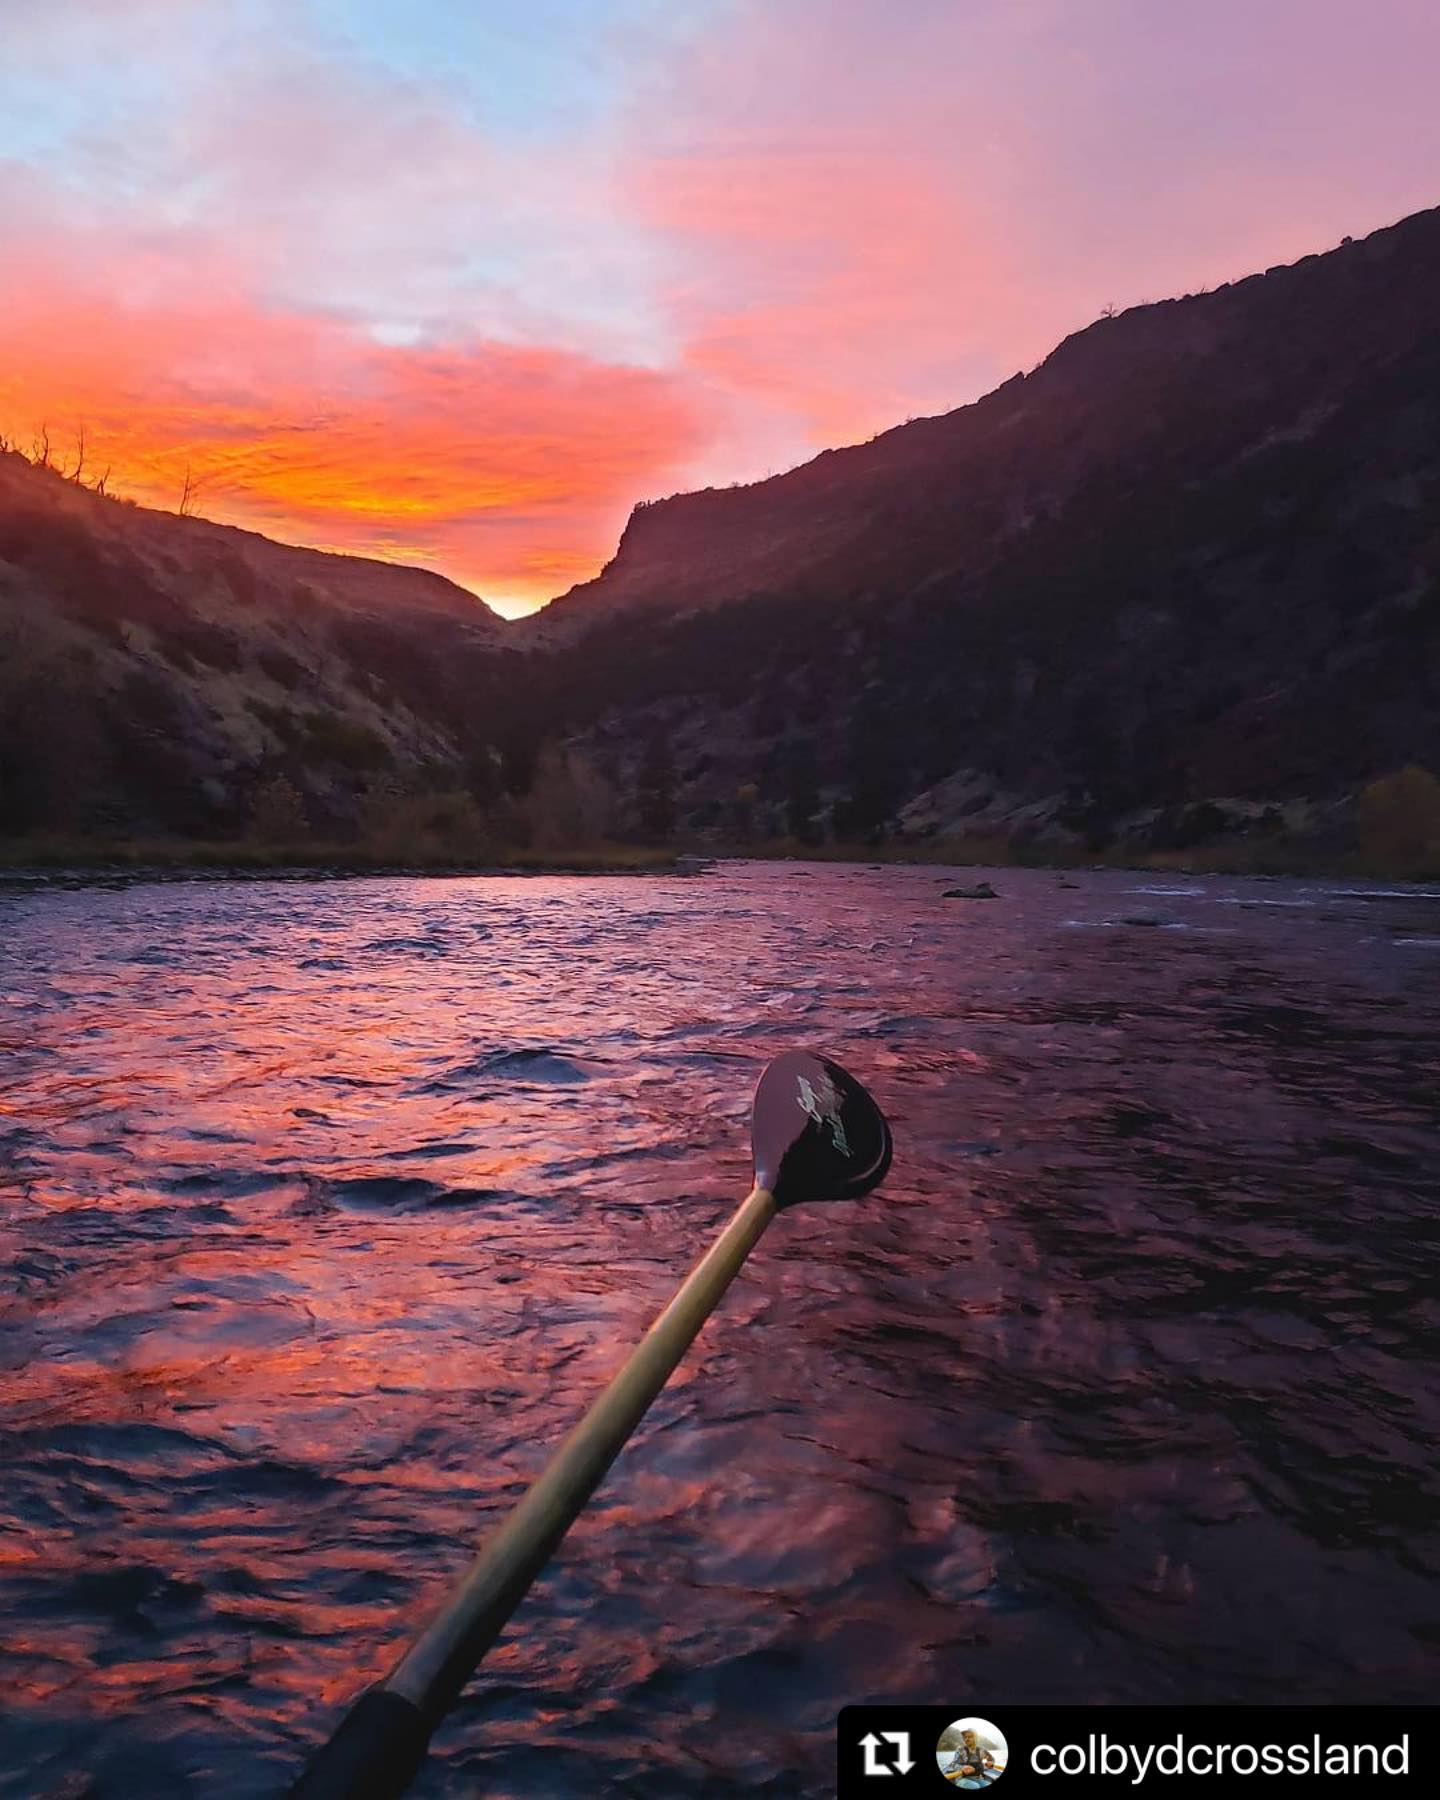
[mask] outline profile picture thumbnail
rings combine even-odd
[[[1003,1774],[1008,1758],[1008,1747],[1004,1734],[991,1722],[976,1716],[959,1718],[944,1729],[937,1743],[937,1760],[940,1771],[955,1787],[968,1790],[982,1789],[991,1785]]]

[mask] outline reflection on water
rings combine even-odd
[[[339,1706],[389,1655],[662,1303],[747,1184],[744,1119],[757,1070],[778,1049],[817,1043],[856,1068],[894,1117],[897,1163],[879,1197],[781,1218],[439,1740],[421,1794],[829,1792],[834,1714],[846,1700],[1376,1701],[1430,1698],[1440,1649],[1437,1081],[1440,899],[1298,884],[1000,872],[998,902],[945,901],[940,871],[737,866],[701,880],[425,880],[177,885],[0,894],[0,1458],[0,1793],[74,1795],[274,1794]]]

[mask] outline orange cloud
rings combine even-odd
[[[159,505],[176,505],[188,466],[200,483],[205,515],[299,541],[439,566],[509,610],[524,610],[594,570],[609,552],[632,502],[692,455],[702,433],[699,411],[680,378],[556,349],[467,340],[411,346],[387,344],[353,323],[264,308],[245,295],[231,270],[214,269],[185,296],[155,280],[141,258],[107,264],[105,289],[80,278],[71,244],[17,243],[12,236],[0,288],[0,337],[8,352],[0,380],[0,429],[24,442],[43,420],[61,462],[73,456],[76,431],[83,424],[90,473],[112,466],[111,489]]]

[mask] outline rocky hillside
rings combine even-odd
[[[1116,837],[1164,848],[1247,832],[1340,836],[1359,787],[1413,762],[1440,772],[1440,212],[1429,212],[1294,266],[1098,321],[975,405],[897,429],[754,486],[680,496],[636,510],[611,565],[533,620],[509,627],[440,576],[275,545],[254,535],[102,499],[15,455],[0,454],[0,831],[233,833],[280,779],[316,831],[350,831],[377,790],[447,792],[502,805],[541,769],[553,818],[608,816],[612,829],[738,841],[770,835],[1001,834],[1099,846]]]
[[[1241,827],[1320,827],[1362,781],[1414,760],[1440,770],[1440,212],[1427,212],[1335,250],[1205,293],[1108,316],[1066,340],[1040,367],[958,412],[912,423],[754,486],[680,496],[636,510],[612,564],[527,628],[555,653],[544,661],[552,708],[640,780],[640,763],[672,768],[678,815],[706,827],[788,820],[860,836],[896,818],[912,831],[1006,828],[1102,841],[1116,831],[1183,843]]]
[[[511,658],[502,622],[470,594],[432,573],[276,544],[264,537],[99,496],[11,452],[0,454],[0,832],[225,834],[244,825],[257,793],[281,776],[296,789],[315,829],[343,827],[379,779],[455,785],[486,747],[484,696]]]

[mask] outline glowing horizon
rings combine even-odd
[[[89,468],[144,503],[175,506],[188,465],[203,484],[200,512],[283,539],[435,568],[512,615],[599,571],[635,502],[689,487],[763,477],[826,448],[974,400],[1102,311],[1213,285],[1357,236],[1440,200],[1440,125],[1428,89],[1440,48],[1440,14],[1425,0],[1218,0],[1201,18],[1128,0],[916,0],[882,11],[859,0],[528,0],[409,0],[8,0],[0,66],[0,432],[24,442],[45,422],[63,459],[84,425]]]

